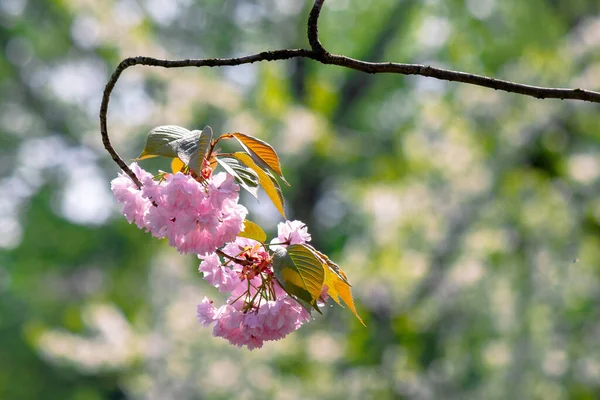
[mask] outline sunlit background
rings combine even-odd
[[[149,128],[170,123],[197,130],[209,124],[216,133],[239,131],[265,139],[278,149],[290,188],[284,187],[289,216],[307,222],[314,243],[342,266],[352,282],[358,310],[368,326],[364,329],[348,310],[332,307],[286,339],[252,352],[232,347],[195,321],[195,307],[205,295],[217,299],[220,294],[202,281],[194,256],[184,256],[126,222],[113,199],[109,184],[119,171],[101,145],[98,116],[101,93],[110,73],[122,58],[139,55],[172,58],[240,56],[269,49],[306,46],[306,18],[312,2],[290,0],[0,0],[0,399],[531,399],[600,399],[600,106],[584,102],[535,99],[426,78],[362,74],[301,59],[235,67],[169,70],[143,67],[128,68],[117,85],[109,110],[109,130],[115,147],[127,162],[138,156]],[[320,23],[321,40],[329,51],[367,60],[424,63],[533,84],[600,90],[600,2],[585,0],[326,0]],[[280,217],[268,200],[243,199],[253,219],[273,231]],[[143,161],[146,169],[168,169],[166,161]]]

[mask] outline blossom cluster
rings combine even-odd
[[[229,293],[226,303],[218,308],[206,296],[197,308],[197,317],[204,326],[213,325],[213,336],[224,338],[234,345],[246,346],[250,349],[260,348],[265,341],[281,339],[309,320],[309,314],[300,303],[286,293],[274,277],[272,262],[272,251],[279,247],[296,244],[303,244],[311,240],[305,224],[299,221],[286,221],[278,225],[278,236],[267,245],[254,240],[237,236],[243,230],[247,209],[238,203],[239,189],[232,176],[223,172],[213,175],[211,170],[203,170],[200,177],[184,173],[165,174],[158,180],[134,162],[130,167],[143,185],[139,189],[126,174],[122,173],[111,182],[111,188],[118,202],[123,205],[122,212],[128,221],[149,232],[157,238],[167,238],[170,245],[185,253],[195,253],[202,261],[199,268],[205,280],[223,293]]]
[[[155,181],[152,175],[134,163],[130,167],[143,185],[139,190],[128,176],[122,173],[111,182],[111,188],[118,202],[123,204],[122,212],[129,222],[134,223],[141,229],[145,229],[158,238],[167,238],[170,245],[176,248],[183,253],[208,254],[227,243],[233,241],[243,228],[243,222],[248,212],[243,205],[238,204],[239,188],[231,175],[221,172],[200,181],[191,176],[180,172],[166,175],[161,181]]]
[[[218,308],[214,306],[213,301],[205,297],[197,309],[198,320],[205,326],[214,323],[213,335],[228,340],[232,345],[246,346],[250,349],[260,348],[265,341],[280,340],[309,320],[309,313],[294,299],[287,294],[273,277],[273,273],[270,254],[261,243],[249,239],[238,237],[236,241],[225,246],[222,251],[223,260],[215,253],[203,257],[198,270],[204,274],[204,279],[220,291],[230,293],[226,303]],[[272,240],[278,245],[302,244],[311,239],[304,224],[299,221],[288,221],[278,225],[278,237]]]

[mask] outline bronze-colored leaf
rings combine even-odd
[[[342,305],[340,301],[341,299],[353,313],[360,322],[365,326],[365,324],[357,312],[354,303],[349,283],[346,281],[341,279],[337,273],[326,267],[325,270],[325,284],[328,288],[328,294],[338,305]]]
[[[241,152],[237,152],[232,155],[235,157],[255,172],[258,176],[260,185],[262,186],[266,193],[282,216],[286,219],[284,208],[284,198],[280,187],[278,183],[271,174],[265,171],[255,164],[251,157],[247,153]]]
[[[172,159],[171,166],[172,173],[183,172],[185,165],[179,158],[176,157]]]
[[[259,162],[263,163],[276,174],[287,184],[282,172],[279,158],[273,147],[269,144],[259,139],[249,135],[241,133],[232,133],[233,137],[235,137],[246,151],[249,154]]]
[[[338,265],[328,258],[328,256],[323,253],[319,251],[311,245],[307,243],[305,245],[315,252],[330,269],[334,272],[345,282],[350,286],[351,286],[348,281],[346,274],[344,272]]]

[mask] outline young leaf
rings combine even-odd
[[[325,270],[325,284],[328,288],[328,294],[338,305],[342,306],[340,299],[343,301],[361,323],[365,326],[365,324],[358,314],[355,307],[350,288],[350,286],[347,281],[343,280],[338,273],[326,267]]]
[[[204,128],[201,132],[201,134],[199,142],[199,153],[203,155],[203,157],[206,153],[212,141],[213,137],[213,133],[211,127],[207,125]]]
[[[266,234],[260,226],[253,222],[246,219],[244,222],[244,229],[238,235],[239,237],[243,237],[255,240],[259,242],[264,243],[267,238]]]
[[[241,152],[237,152],[232,155],[239,160],[255,172],[258,176],[260,185],[262,186],[266,193],[282,216],[286,219],[284,208],[284,200],[281,188],[278,183],[272,175],[255,164],[251,157],[247,153]]]
[[[258,192],[259,178],[253,170],[240,163],[236,158],[226,157],[218,157],[217,161],[229,174],[233,176],[236,182],[243,188],[249,192],[255,197],[258,198]]]
[[[318,310],[316,303],[320,296],[322,291],[325,279],[325,269],[323,264],[315,253],[308,248],[302,245],[291,245],[286,248],[278,248],[275,252],[273,260],[273,268],[275,276],[282,287],[287,293],[296,297],[306,302],[314,308]]]
[[[282,210],[285,206],[285,202],[280,184],[270,171],[266,170],[264,170],[264,171],[267,176],[271,181],[277,192],[277,194],[280,199],[282,206]],[[288,218],[282,212],[282,216],[286,219]]]
[[[170,157],[178,157],[177,151],[181,140],[188,140],[192,132],[182,127],[171,125],[166,126],[160,126],[153,129],[148,133],[145,146],[137,160],[145,159],[159,156]]]
[[[212,130],[208,125],[201,131],[195,130],[191,132],[189,136],[181,140],[178,146],[177,153],[178,157],[194,171],[198,174],[200,174],[202,169],[205,156],[212,139]]]
[[[199,136],[198,140],[192,148],[188,165],[198,174],[200,174],[203,166],[203,162],[205,158],[207,150],[210,145],[213,135],[212,130],[208,125],[201,131],[192,131],[195,132],[199,132]]]
[[[172,159],[171,165],[171,169],[174,174],[178,172],[182,172],[185,166],[185,164],[178,158],[176,157]]]
[[[249,155],[261,161],[256,163],[258,164],[263,163],[282,179],[285,183],[289,185],[285,179],[281,170],[280,162],[277,154],[271,145],[255,137],[241,133],[233,133],[232,135],[236,138]]]

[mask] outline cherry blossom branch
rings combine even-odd
[[[318,31],[318,19],[325,0],[316,0],[310,12],[307,24],[307,36],[311,49],[285,49],[261,52],[257,54],[234,58],[167,60],[148,57],[133,57],[125,59],[119,64],[108,81],[104,90],[100,111],[100,120],[102,140],[105,148],[120,168],[141,188],[142,184],[114,149],[109,139],[107,127],[107,115],[110,96],[118,80],[125,69],[137,65],[170,68],[195,67],[210,67],[233,66],[265,61],[287,60],[294,58],[307,58],[328,65],[335,65],[371,74],[388,73],[407,75],[416,75],[454,82],[464,83],[542,99],[569,99],[600,103],[600,92],[578,89],[540,87],[463,72],[433,67],[428,65],[397,63],[390,62],[378,63],[363,61],[344,56],[329,53],[320,42]]]

